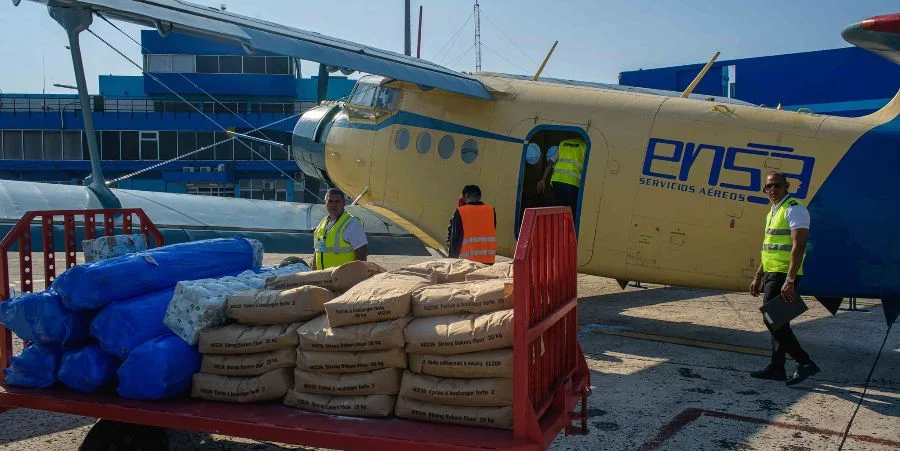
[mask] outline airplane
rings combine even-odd
[[[791,184],[791,195],[807,204],[813,221],[800,294],[815,297],[835,313],[843,297],[881,298],[889,326],[900,313],[900,244],[892,232],[898,215],[892,207],[900,181],[895,175],[900,159],[900,93],[879,111],[857,119],[761,107],[728,98],[547,78],[491,73],[460,73],[420,59],[177,0],[110,1],[106,0],[31,0],[48,5],[52,15],[98,15],[156,28],[164,36],[173,31],[239,42],[248,53],[260,49],[320,63],[320,93],[331,71],[366,73],[345,101],[325,102],[301,115],[294,130],[293,155],[303,173],[341,188],[362,205],[401,224],[431,246],[440,248],[461,186],[477,183],[497,212],[498,254],[512,257],[523,209],[552,203],[548,193],[535,193],[542,163],[563,138],[582,138],[587,144],[582,183],[573,219],[577,234],[579,272],[630,281],[738,291],[746,290],[758,267],[767,200],[761,188],[769,171],[784,171]],[[844,38],[897,62],[899,14],[849,26]],[[92,190],[103,191],[94,177]]]

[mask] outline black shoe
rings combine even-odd
[[[789,386],[794,385],[801,382],[807,378],[820,372],[820,369],[814,362],[810,361],[804,364],[797,363],[795,371],[791,377],[786,380],[786,385]]]
[[[751,377],[759,379],[782,381],[786,381],[786,374],[783,366],[779,367],[771,364],[761,370],[755,371],[750,373]]]

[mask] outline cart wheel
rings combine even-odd
[[[101,419],[94,424],[80,446],[78,451],[169,451],[169,440],[165,429],[157,427],[133,424]]]

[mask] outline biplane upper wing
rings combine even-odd
[[[900,65],[900,13],[894,14],[877,16],[860,21],[845,28],[842,32],[842,37],[848,42],[877,54],[895,63]]]
[[[316,33],[235,14],[218,9],[175,0],[30,0],[52,6],[88,9],[105,17],[156,28],[163,36],[172,31],[239,42],[250,53],[261,50],[321,63],[325,65],[379,75],[428,87],[485,99],[493,99],[486,87],[479,81],[458,72],[424,60],[331,37]],[[13,0],[17,5],[20,0]]]

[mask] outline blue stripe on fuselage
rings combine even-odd
[[[900,223],[900,210],[896,209],[900,192],[900,115],[889,122],[876,127],[862,135],[847,151],[810,202],[808,207],[811,215],[810,241],[799,292],[819,296],[884,298],[900,296],[900,241],[896,232]]]
[[[464,135],[520,144],[524,142],[524,139],[493,133],[485,130],[474,128],[405,111],[398,111],[397,113],[381,122],[376,124],[357,123],[351,122],[344,116],[342,116],[334,122],[334,127],[359,129],[377,131],[394,124],[423,128],[450,133],[462,134]]]

